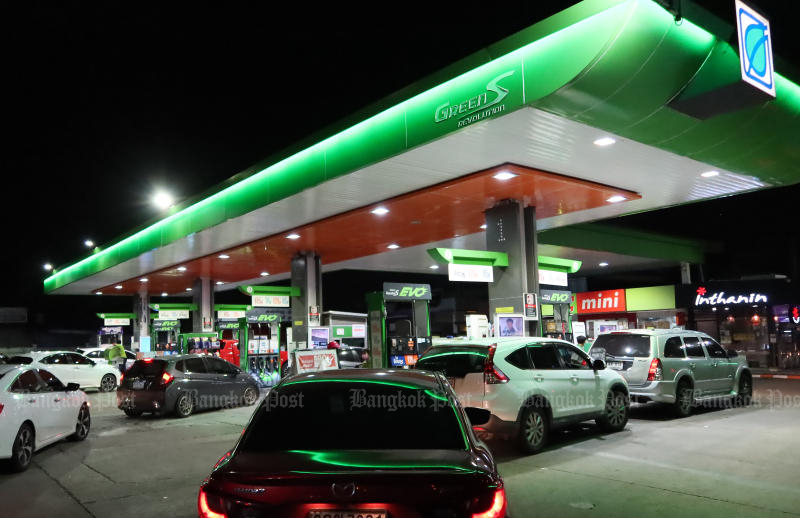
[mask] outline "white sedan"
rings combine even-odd
[[[34,452],[47,445],[65,438],[81,441],[87,437],[91,424],[89,405],[86,394],[73,384],[64,386],[60,380],[49,371],[28,365],[0,364],[0,459],[7,459],[13,471],[23,471],[29,466]]]
[[[76,351],[99,363],[108,363],[104,356],[104,353],[110,346],[98,347],[79,349]],[[129,367],[137,359],[135,353],[126,349],[125,352]]]
[[[9,358],[8,363],[21,364],[26,364],[34,367],[48,370],[65,383],[77,383],[81,389],[96,388],[105,393],[116,388],[120,374],[119,370],[105,362],[96,362],[76,352],[64,351],[44,351],[42,352],[33,352],[19,355]]]

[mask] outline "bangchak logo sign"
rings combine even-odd
[[[740,0],[736,0],[735,4],[736,8],[739,50],[742,78],[746,82],[768,94],[772,97],[776,96],[772,50],[771,45],[771,33],[769,21]]]
[[[437,107],[434,116],[435,123],[439,123],[456,118],[458,119],[457,127],[460,128],[505,111],[504,101],[510,91],[499,83],[503,80],[513,75],[513,70],[499,75],[488,82],[485,91],[456,103],[447,102]]]

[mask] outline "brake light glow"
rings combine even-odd
[[[507,502],[504,488],[500,487],[495,492],[493,501],[491,506],[487,511],[479,513],[473,513],[471,518],[503,518],[506,513]]]
[[[654,358],[651,362],[649,367],[647,381],[662,381],[662,366],[660,361],[658,358]]]
[[[119,380],[119,384],[121,385],[123,381],[124,377],[124,373],[120,373]]]
[[[496,384],[507,383],[509,379],[501,370],[494,365],[493,360],[497,345],[491,345],[486,359],[484,365],[484,382],[487,384]]]
[[[198,508],[199,514],[201,518],[227,518],[225,514],[216,512],[210,509],[208,503],[207,496],[203,488],[201,487],[198,497]]]
[[[161,379],[163,384],[169,384],[174,378],[174,376],[167,372],[164,372]]]
[[[144,357],[143,362],[148,363],[150,363],[154,360],[151,358],[145,358]]]

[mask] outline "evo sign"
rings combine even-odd
[[[769,20],[740,0],[735,1],[739,54],[742,80],[774,98],[776,95],[772,49],[771,44],[771,32]]]
[[[169,320],[186,319],[190,318],[189,310],[159,310],[158,315],[158,320]]]
[[[543,289],[540,290],[541,302],[544,304],[570,304],[572,300],[572,295],[571,291],[563,290],[553,290]]]
[[[701,286],[696,291],[696,295],[694,303],[695,306],[710,305],[708,306],[739,304],[750,304],[767,303],[768,299],[767,295],[759,293],[739,294],[731,295],[727,294],[723,291],[716,292],[709,294],[706,288]]]
[[[448,273],[450,281],[477,282],[493,282],[493,267],[486,265],[472,265],[448,263]]]
[[[392,283],[386,282],[383,287],[384,300],[402,300],[406,301],[415,300],[431,300],[432,298],[430,285],[426,284]]]

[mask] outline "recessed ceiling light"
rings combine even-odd
[[[601,267],[606,267],[610,264],[606,262],[600,262],[599,265]]]
[[[168,293],[167,292],[163,292],[162,291],[161,296],[164,297],[168,296]]]
[[[387,246],[387,248],[392,249],[396,249],[400,247],[398,244],[392,243]]]
[[[295,240],[300,238],[300,235],[295,233],[292,233],[288,235],[285,238]]]
[[[480,229],[486,229],[487,227],[487,225],[486,224],[482,224],[480,227]]]
[[[179,266],[177,269],[177,271],[184,272],[188,269],[184,266]]]
[[[148,279],[146,278],[140,278],[139,281],[144,283],[148,282]]]
[[[98,295],[102,295],[102,292],[100,291],[98,291],[94,294]]]
[[[493,176],[495,179],[503,181],[508,180],[517,176],[519,175],[506,171],[502,171],[500,172],[499,172]]]
[[[267,272],[262,272],[261,271],[260,276],[264,277],[269,275],[269,273]]]
[[[428,267],[431,268],[429,269],[435,270],[439,269],[439,266],[437,265],[432,265]]]
[[[221,254],[217,257],[220,259],[229,259],[230,256],[226,254]]]
[[[94,242],[91,240],[88,239],[84,241],[84,245],[88,248],[90,248],[94,247]]]
[[[610,203],[616,203],[621,202],[626,200],[626,197],[621,195],[614,195],[609,198],[606,201]]]
[[[53,268],[52,264],[48,263],[45,263],[43,266],[44,270],[49,271],[51,271]]]
[[[124,287],[121,285],[117,285],[116,284],[115,289],[120,290]]]
[[[372,214],[379,215],[384,215],[386,214],[390,211],[384,207],[378,207],[371,211]]]
[[[719,171],[715,170],[712,170],[701,173],[701,177],[708,178],[717,176],[720,174]]]
[[[192,291],[192,288],[186,288],[185,291],[190,292]]]
[[[225,283],[222,281],[216,281],[216,283],[214,284],[218,285],[222,285]]]
[[[613,138],[609,137],[605,136],[607,137],[602,137],[597,139],[593,142],[596,146],[603,147],[605,147],[613,144],[617,141]]]

